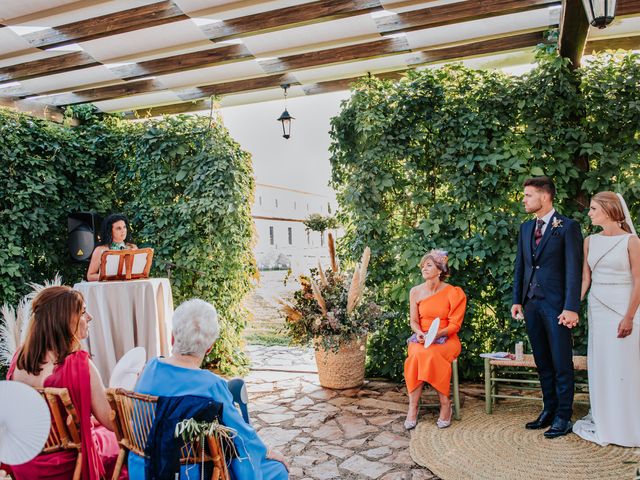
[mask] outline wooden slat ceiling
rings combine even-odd
[[[274,98],[284,83],[292,85],[291,95],[309,95],[349,88],[349,84],[363,75],[374,74],[388,78],[399,78],[407,69],[479,57],[497,67],[532,61],[532,47],[544,40],[544,30],[558,26],[562,13],[579,20],[579,0],[312,0],[133,0],[91,1],[45,0],[35,3],[22,0],[0,1],[0,105],[47,110],[54,119],[59,106],[92,102],[105,111],[147,111],[154,115],[209,108],[211,96],[221,96],[223,105]],[[572,44],[571,31],[585,32],[584,23],[563,24],[563,47],[575,55],[611,48],[637,49],[640,45],[640,0],[618,0],[616,22],[604,31],[589,30],[587,38],[577,38],[578,47]]]

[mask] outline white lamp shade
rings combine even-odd
[[[583,4],[589,23],[593,26],[600,28],[605,28],[608,24],[612,22],[615,16],[616,0],[582,0]]]
[[[37,456],[42,450],[48,437],[51,426],[51,415],[46,402],[36,390],[25,384],[14,381],[0,381],[0,462],[10,465],[17,465],[25,463]]]

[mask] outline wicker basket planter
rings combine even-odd
[[[364,381],[365,364],[366,354],[366,336],[364,336],[341,344],[337,352],[330,349],[326,350],[318,341],[314,341],[315,355],[319,378],[322,387],[335,389],[344,389],[353,388],[362,385]]]

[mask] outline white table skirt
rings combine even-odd
[[[145,348],[148,360],[159,355],[168,355],[170,348],[169,344],[172,328],[173,303],[170,282],[165,278],[152,278],[138,280],[99,282],[83,282],[75,284],[74,288],[83,294],[88,312],[94,317],[89,324],[89,336],[84,346],[91,354],[105,384],[108,384],[111,373],[117,362],[126,352],[135,347],[140,346]]]

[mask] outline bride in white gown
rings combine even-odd
[[[630,447],[640,447],[640,313],[638,309],[640,302],[640,239],[636,234],[623,197],[612,192],[601,192],[594,196],[590,205],[589,216],[593,224],[603,228],[602,232],[585,238],[582,298],[589,290],[588,303],[588,371],[591,409],[589,415],[575,423],[573,431],[586,440],[602,445],[613,444]]]

